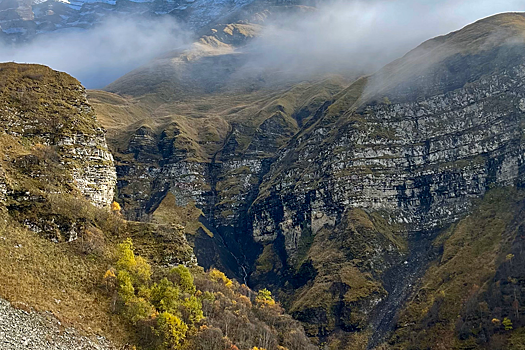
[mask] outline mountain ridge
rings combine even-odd
[[[0,284],[0,290],[14,299],[35,296],[35,303],[64,312],[80,326],[75,309],[38,294],[29,285],[37,282],[55,296],[63,285],[83,305],[94,296],[105,301],[91,310],[108,321],[95,324],[119,342],[126,338],[141,344],[158,325],[162,304],[152,296],[160,283],[186,291],[173,300],[194,300],[178,316],[191,329],[185,346],[206,350],[214,345],[232,350],[252,350],[254,346],[275,350],[313,348],[304,336],[323,349],[383,350],[430,349],[521,350],[525,337],[524,212],[525,154],[525,14],[507,13],[485,18],[454,32],[429,40],[372,75],[352,78],[333,76],[297,81],[271,71],[246,76],[242,69],[249,56],[237,50],[256,36],[261,27],[250,23],[214,24],[189,51],[169,53],[101,90],[85,92],[75,79],[40,66],[0,65],[0,121],[7,129],[0,137],[0,216],[1,250],[17,249],[20,255],[1,254],[0,275],[13,281],[15,260],[30,272],[22,275],[24,293],[17,295],[13,283]],[[152,281],[130,281],[132,294],[123,294],[126,283],[93,287],[76,291],[79,279],[109,271],[136,276],[114,257],[127,246],[133,259],[153,269]],[[85,187],[81,178],[93,172],[72,171],[67,167],[70,157],[89,155],[77,168],[103,173]],[[184,286],[166,266],[188,266],[191,283]],[[138,323],[129,318],[130,304],[150,307]],[[196,307],[206,312],[210,324],[196,323],[186,313]],[[38,277],[30,255],[41,257],[51,276]],[[120,313],[109,313],[111,289],[115,306]],[[53,265],[54,256],[64,255],[64,264]],[[275,304],[274,296],[296,321]],[[103,189],[104,195],[92,194],[93,189]],[[241,282],[229,279],[214,266]],[[115,176],[117,192],[110,189]]]
[[[520,186],[523,163],[521,147],[522,86],[518,79],[522,75],[524,14],[510,13],[486,18],[450,34],[430,40],[371,76],[363,77],[310,107],[300,127],[294,129],[276,149],[263,145],[264,158],[248,151],[238,160],[239,140],[246,140],[246,132],[241,130],[231,132],[217,158],[222,164],[210,163],[210,191],[194,198],[197,207],[201,207],[209,229],[227,245],[223,248],[237,256],[249,270],[249,285],[269,286],[296,318],[302,321],[309,335],[322,341],[368,347],[379,345],[396,325],[396,315],[424,277],[425,269],[441,254],[434,241],[446,228],[469,215],[491,187]],[[284,130],[262,124],[258,128],[266,133],[279,135]],[[285,103],[277,105],[271,120],[288,109]],[[240,261],[228,262],[219,258],[216,263],[234,266]],[[501,33],[516,40],[493,40]],[[168,188],[178,198],[181,193]],[[382,315],[380,307],[390,311]],[[245,237],[248,231],[254,241]],[[237,207],[238,201],[248,203]],[[291,115],[301,115],[296,109]],[[206,203],[207,196],[215,199]],[[221,175],[221,169],[230,169]]]

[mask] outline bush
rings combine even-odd
[[[154,336],[140,336],[139,340],[146,348],[165,349],[176,349],[183,343],[190,331],[196,331],[196,325],[203,319],[202,302],[196,295],[196,288],[193,281],[193,277],[187,268],[181,265],[171,270],[168,274],[171,280],[163,278],[156,282],[152,281],[152,269],[148,262],[140,256],[135,256],[132,239],[128,239],[117,246],[116,279],[116,288],[115,292],[120,304],[119,313],[133,325],[137,328],[137,334],[146,334]],[[107,286],[107,282],[114,275],[111,269],[103,276]]]
[[[182,343],[186,336],[188,330],[188,326],[180,319],[176,316],[171,314],[168,312],[163,312],[158,316],[157,320],[156,333],[162,340],[162,347],[169,349],[174,348],[178,346]]]

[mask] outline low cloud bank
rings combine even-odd
[[[339,1],[322,3],[313,13],[304,13],[271,24],[265,28],[261,37],[252,43],[249,49],[257,54],[255,66],[302,73],[344,72],[349,70],[369,73],[397,58],[427,39],[459,29],[472,22],[497,13],[512,11],[525,11],[525,4],[521,1],[508,0],[498,1],[489,0],[437,1],[396,0],[398,1],[378,0]]]
[[[190,36],[173,20],[166,18],[149,19],[123,18],[112,17],[105,19],[102,23],[91,29],[79,31],[57,32],[41,35],[29,44],[0,47],[0,61],[13,61],[21,63],[37,63],[47,65],[54,69],[67,72],[78,79],[88,88],[102,88],[124,74],[157,56],[165,52],[186,44]]]
[[[523,0],[467,0],[457,1],[449,0],[427,1],[405,0],[359,0],[319,1],[318,9],[285,16],[282,20],[268,24],[260,36],[244,49],[253,53],[247,68],[262,70],[283,71],[306,77],[312,74],[325,73],[371,73],[387,63],[397,58],[427,39],[456,30],[478,19],[501,12],[525,10]],[[130,18],[126,19],[113,17],[90,30],[44,34],[29,44],[16,47],[0,47],[0,61],[40,63],[73,75],[89,88],[101,88],[128,72],[155,57],[188,44],[191,34],[185,31],[174,21],[167,18],[145,19]]]

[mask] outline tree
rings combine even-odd
[[[125,303],[132,299],[135,295],[135,289],[132,282],[130,274],[125,270],[120,270],[117,274],[118,295]]]
[[[178,317],[168,312],[162,312],[157,318],[157,323],[156,327],[155,332],[158,336],[162,338],[162,343],[165,348],[172,348],[180,345],[185,338],[188,330],[188,326]]]
[[[227,287],[231,288],[233,286],[233,282],[229,279],[228,279],[224,273],[216,269],[212,269],[209,271],[209,275],[211,279],[217,282],[221,282],[222,283]]]
[[[110,288],[114,288],[114,285],[116,280],[116,276],[113,270],[112,269],[108,269],[105,274],[103,278],[106,288],[106,292],[107,290],[109,293]]]
[[[116,212],[117,212],[117,213],[121,211],[121,207],[119,203],[115,201],[111,204],[111,211]]]
[[[174,286],[172,282],[171,282],[164,277],[158,284],[156,283],[152,286],[151,291],[151,302],[159,311],[164,312],[168,312],[178,314],[178,310],[180,305],[180,293],[178,288]]]
[[[508,331],[512,330],[513,329],[513,325],[511,320],[508,318],[506,316],[502,322],[502,326],[503,325],[505,330]]]
[[[183,308],[182,310],[184,319],[189,325],[193,325],[197,323],[204,318],[203,313],[202,306],[202,302],[194,296],[184,299],[182,303]]]
[[[154,308],[146,299],[139,297],[133,297],[126,302],[126,307],[124,312],[124,316],[132,323],[136,325],[138,322],[151,317],[155,317],[156,313]]]
[[[188,268],[183,265],[179,265],[170,270],[170,277],[172,277],[175,283],[177,283],[181,290],[182,291],[191,295],[195,294],[196,290],[193,277],[190,272]]]
[[[141,257],[135,257],[133,245],[132,240],[129,238],[117,246],[117,256],[118,260],[116,264],[117,271],[126,271],[131,279],[132,283],[136,286],[140,284],[145,284],[149,282],[151,278],[151,266]]]
[[[133,245],[132,240],[129,238],[117,246],[117,259],[116,267],[118,270],[122,270],[131,271],[136,264],[135,256],[133,250]]]
[[[274,299],[273,299],[270,291],[265,288],[266,289],[259,290],[259,291],[255,299],[258,304],[271,305],[275,305],[275,303]]]

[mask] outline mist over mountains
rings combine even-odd
[[[4,350],[36,349],[252,350],[524,350],[525,334],[525,5],[520,1],[443,1],[201,0],[0,0],[0,60],[41,64],[0,63],[0,347]]]
[[[282,71],[298,73],[307,77],[312,74],[339,73],[371,73],[428,38],[457,29],[477,19],[505,11],[517,11],[524,8],[521,1],[404,1],[337,1],[319,2],[316,8],[306,7],[304,11],[287,14],[262,22],[262,30],[256,38],[236,50],[253,54],[247,62],[247,69]],[[197,29],[174,16],[165,15],[156,17],[135,15],[127,16],[112,13],[90,28],[43,32],[29,42],[17,44],[4,44],[0,50],[0,60],[43,64],[74,75],[89,88],[101,88],[127,72],[166,52],[186,47],[199,37]],[[221,23],[221,18],[216,18],[214,23]]]
[[[85,30],[72,30],[65,32],[55,32],[47,33],[37,37],[32,41],[28,43],[4,45],[0,50],[0,60],[30,63],[37,63],[47,65],[55,69],[73,74],[79,78],[85,85],[91,88],[101,88],[132,69],[163,53],[167,50],[182,46],[189,42],[190,33],[186,31],[172,19],[165,17],[156,19],[122,18],[116,16],[107,18],[103,22],[91,29]]]

